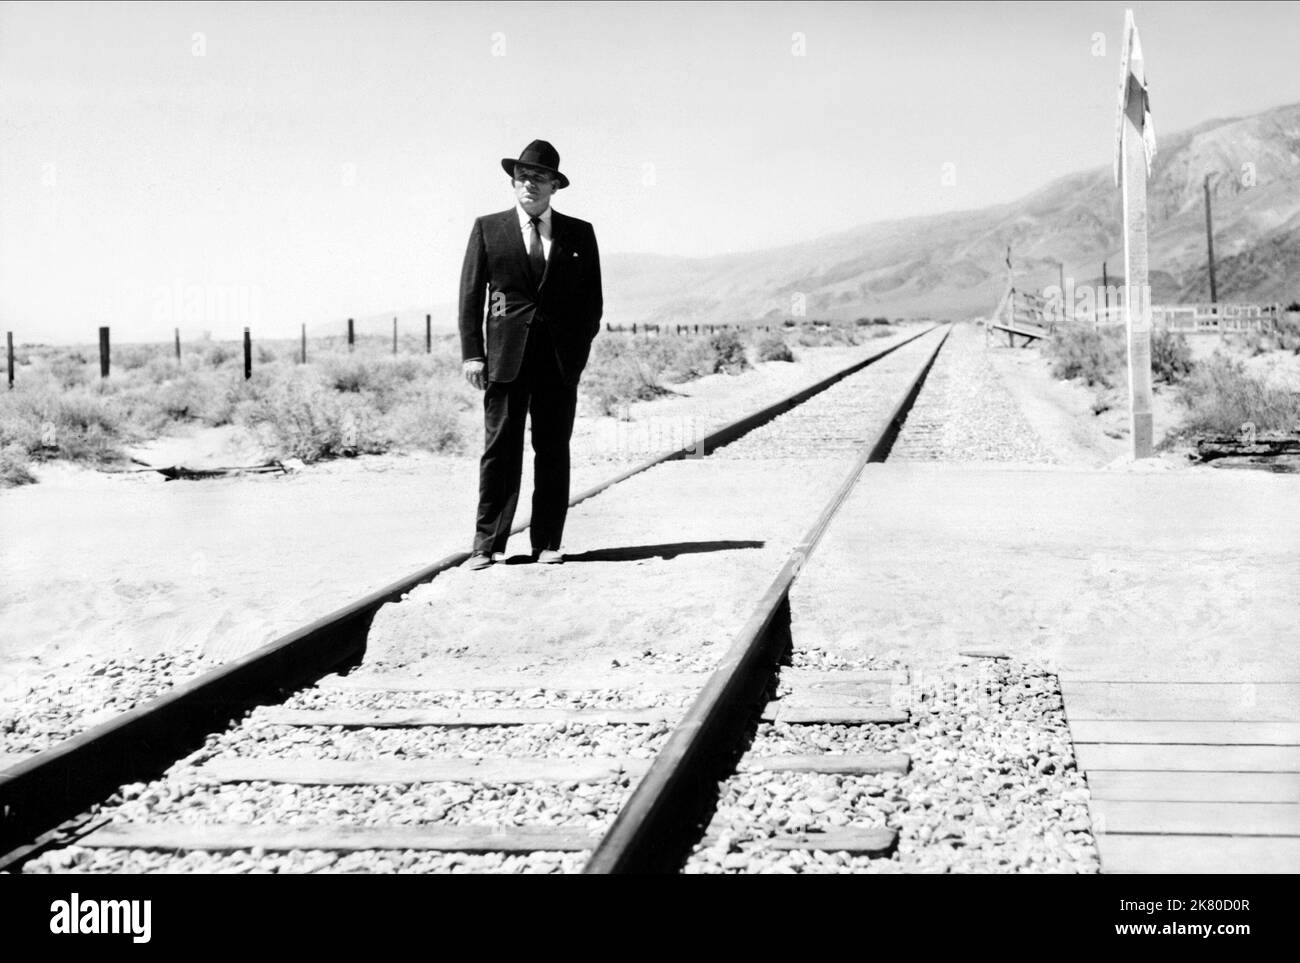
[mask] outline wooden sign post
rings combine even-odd
[[[1121,80],[1118,125],[1118,144],[1115,173],[1122,195],[1125,271],[1125,310],[1128,352],[1128,375],[1132,453],[1135,460],[1151,457],[1153,453],[1151,350],[1151,305],[1148,265],[1147,181],[1155,151],[1154,131],[1151,122],[1143,55],[1132,11],[1127,9],[1121,61]]]

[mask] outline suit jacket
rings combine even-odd
[[[567,385],[576,386],[589,355],[591,342],[600,329],[603,305],[598,249],[592,224],[552,210],[550,255],[540,284],[535,283],[520,228],[517,208],[477,218],[473,226],[462,270],[459,305],[459,324],[463,360],[485,357],[490,381],[510,382],[518,376],[530,324],[545,323],[554,344],[561,373]],[[486,306],[486,346],[483,339]]]

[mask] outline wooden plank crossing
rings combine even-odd
[[[1295,873],[1300,865],[1300,840],[1256,837],[1228,837],[1193,835],[1138,835],[1104,834],[1096,837],[1104,872],[1129,874],[1170,873],[1236,874]]]
[[[189,824],[172,821],[157,823],[116,823],[107,825],[78,840],[76,844],[91,848],[128,848],[177,851],[239,852],[256,848],[275,852],[305,850],[344,852],[396,850],[480,853],[495,852],[515,853],[544,851],[571,852],[592,850],[601,837],[585,830],[565,827],[464,825],[460,826],[385,825],[377,826],[307,824],[303,825]],[[897,843],[897,831],[877,828],[843,827],[825,831],[773,837],[744,844],[746,850],[808,850],[843,851],[859,855],[880,856],[891,852]],[[716,841],[717,836],[707,834],[702,841],[705,846]]]
[[[1089,772],[1111,770],[1156,772],[1160,771],[1241,772],[1300,772],[1300,747],[1288,746],[1097,744],[1076,744],[1076,755],[1079,767]]]
[[[494,783],[563,782],[590,783],[629,777],[639,778],[649,768],[650,759],[585,756],[567,759],[486,757],[480,758],[444,758],[408,759],[389,758],[360,760],[281,758],[216,758],[192,770],[200,779],[215,783],[266,782],[303,785],[368,785],[443,782]],[[819,754],[760,757],[745,760],[745,769],[761,771],[867,774],[886,772],[906,772],[911,760],[904,754],[867,753],[850,755]]]
[[[1078,764],[1089,784],[1092,821],[1104,873],[1209,873],[1300,872],[1300,683],[1279,681],[1082,679],[1062,676],[1062,691]]]
[[[1185,801],[1134,801],[1094,800],[1091,806],[1094,830],[1101,833],[1142,834],[1184,834],[1218,836],[1251,836],[1300,837],[1300,802],[1244,803]]]
[[[1300,722],[1300,683],[1263,684],[1251,682],[1197,683],[1171,682],[1084,682],[1062,678],[1062,693],[1070,720],[1094,720],[1269,721]]]
[[[1078,720],[1071,725],[1076,745],[1095,743],[1122,744],[1127,743],[1150,744],[1243,745],[1266,746],[1300,746],[1300,723],[1235,721],[1201,722],[1194,721]]]
[[[1300,774],[1285,773],[1098,771],[1086,773],[1092,799],[1127,800],[1223,802],[1300,802]]]

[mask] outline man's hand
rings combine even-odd
[[[485,363],[481,360],[472,360],[463,362],[463,373],[468,383],[473,387],[479,390],[484,390],[486,385],[485,368]]]

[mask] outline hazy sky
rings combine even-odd
[[[0,3],[0,324],[20,341],[91,340],[98,324],[111,323],[119,341],[168,337],[173,326],[235,338],[246,321],[270,337],[342,318],[453,301],[471,220],[514,202],[498,160],[540,137],[555,143],[572,186],[558,195],[555,208],[594,222],[602,251],[702,255],[782,245],[876,220],[1010,201],[1064,173],[1109,163],[1113,144],[1119,43],[1125,5],[1134,7],[1145,51],[1157,132],[1299,101],[1300,4],[1156,3],[384,4]]]

